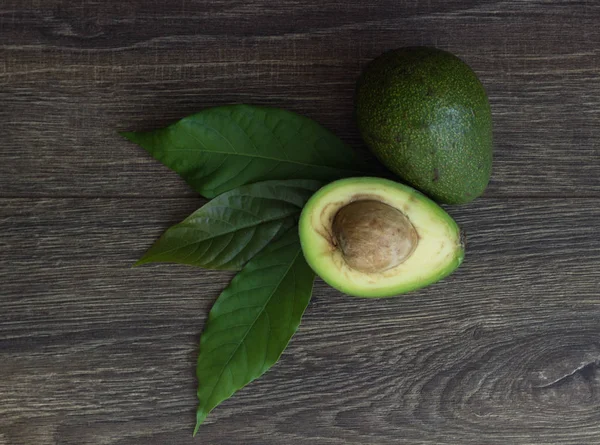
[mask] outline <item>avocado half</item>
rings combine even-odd
[[[338,180],[323,187],[312,196],[303,209],[299,223],[299,232],[303,253],[309,265],[329,285],[349,295],[360,297],[386,297],[401,294],[427,286],[449,275],[460,265],[464,257],[464,245],[461,230],[453,219],[440,207],[421,193],[410,187],[383,178],[364,177]]]

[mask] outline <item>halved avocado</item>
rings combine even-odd
[[[464,245],[461,231],[455,221],[440,207],[421,193],[405,185],[381,178],[363,177],[338,180],[323,187],[312,196],[303,209],[299,223],[299,232],[303,253],[309,265],[329,285],[347,294],[359,297],[383,297],[401,294],[424,287],[438,281],[453,272],[461,263],[464,257]]]

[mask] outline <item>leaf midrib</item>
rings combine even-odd
[[[326,166],[319,164],[314,164],[293,160],[287,156],[287,159],[279,159],[267,156],[254,154],[248,154],[234,150],[234,152],[224,152],[217,150],[211,150],[206,147],[207,146],[193,134],[190,129],[183,126],[183,130],[193,139],[206,149],[201,151],[230,156],[235,156],[256,158],[279,162],[301,165],[307,167],[316,167],[335,170],[344,170],[358,173],[362,173],[361,171],[342,167],[341,169],[336,167]],[[229,140],[221,132],[214,128],[203,123],[195,123],[199,126],[212,131],[217,134],[233,148],[233,146]],[[199,149],[183,148],[173,148],[172,151],[188,151],[197,152]],[[252,143],[247,133],[242,128],[242,131],[248,140]],[[320,137],[316,141],[324,140],[324,138]],[[279,143],[283,145],[278,139]],[[286,150],[283,151],[287,154]]]
[[[241,344],[243,344],[247,336],[252,329],[271,300],[273,296],[295,263],[300,253],[300,249],[298,249],[293,259],[285,272],[277,283],[276,285],[252,323],[244,335],[231,354],[226,363],[222,367],[218,378],[209,395],[203,404],[203,412],[212,397],[216,388],[220,382],[225,370],[239,349]],[[262,367],[266,361],[266,354],[263,363]]]
[[[292,216],[300,211],[299,209],[284,216],[275,217],[271,219],[266,219],[262,220],[258,223],[241,226],[232,226],[234,229],[221,232],[217,234],[204,231],[202,233],[209,233],[211,236],[188,243],[182,244],[167,250],[164,250],[150,256],[142,258],[145,262],[149,261],[158,256],[170,253],[177,250],[205,242],[212,239],[229,234],[234,234],[239,231],[255,227],[263,226],[268,223],[282,221]],[[184,221],[168,230],[175,230],[179,228],[184,228],[187,224]],[[191,230],[201,230],[200,228],[192,227],[186,227]],[[213,218],[220,222],[217,218]]]
[[[249,154],[225,152],[209,150],[199,150],[203,152],[219,154],[229,156],[235,156],[255,158],[259,158],[278,162],[283,163],[288,163],[295,164],[307,167],[317,167],[325,169],[341,170],[359,173],[365,173],[360,170],[356,170],[349,168],[341,168],[323,165],[321,164],[311,164],[299,161],[292,160],[286,159],[280,159],[269,157],[264,156],[260,156]],[[197,152],[197,149],[192,149],[174,148],[173,151],[188,151]]]

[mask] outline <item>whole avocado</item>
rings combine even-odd
[[[407,182],[441,203],[460,204],[472,201],[483,193],[490,179],[493,153],[491,112],[486,93],[481,83],[469,66],[451,53],[431,47],[407,47],[386,52],[368,64],[357,84],[356,97],[356,119],[363,140],[383,164]]]

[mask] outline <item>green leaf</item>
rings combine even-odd
[[[368,174],[359,164],[352,150],[332,133],[308,118],[282,109],[244,105],[229,105],[207,109],[179,121],[166,128],[148,132],[125,132],[120,134],[146,149],[150,154],[176,172],[196,190],[205,197],[212,198],[242,185],[273,179],[311,179],[327,182],[344,177]]]
[[[206,326],[201,338],[197,369],[199,406],[197,412],[197,423],[194,434],[213,408],[268,370],[279,358],[298,326],[311,297],[314,274],[303,258],[296,228],[292,228],[277,241],[271,244],[252,260],[237,275],[219,297],[211,310]]]
[[[307,200],[323,184],[317,181],[305,180],[289,180],[285,181],[269,181],[243,186],[221,195],[206,204],[183,221],[167,230],[135,265],[153,262],[170,262],[197,266],[205,268],[238,270],[269,243],[280,236],[296,224],[302,208]]]

